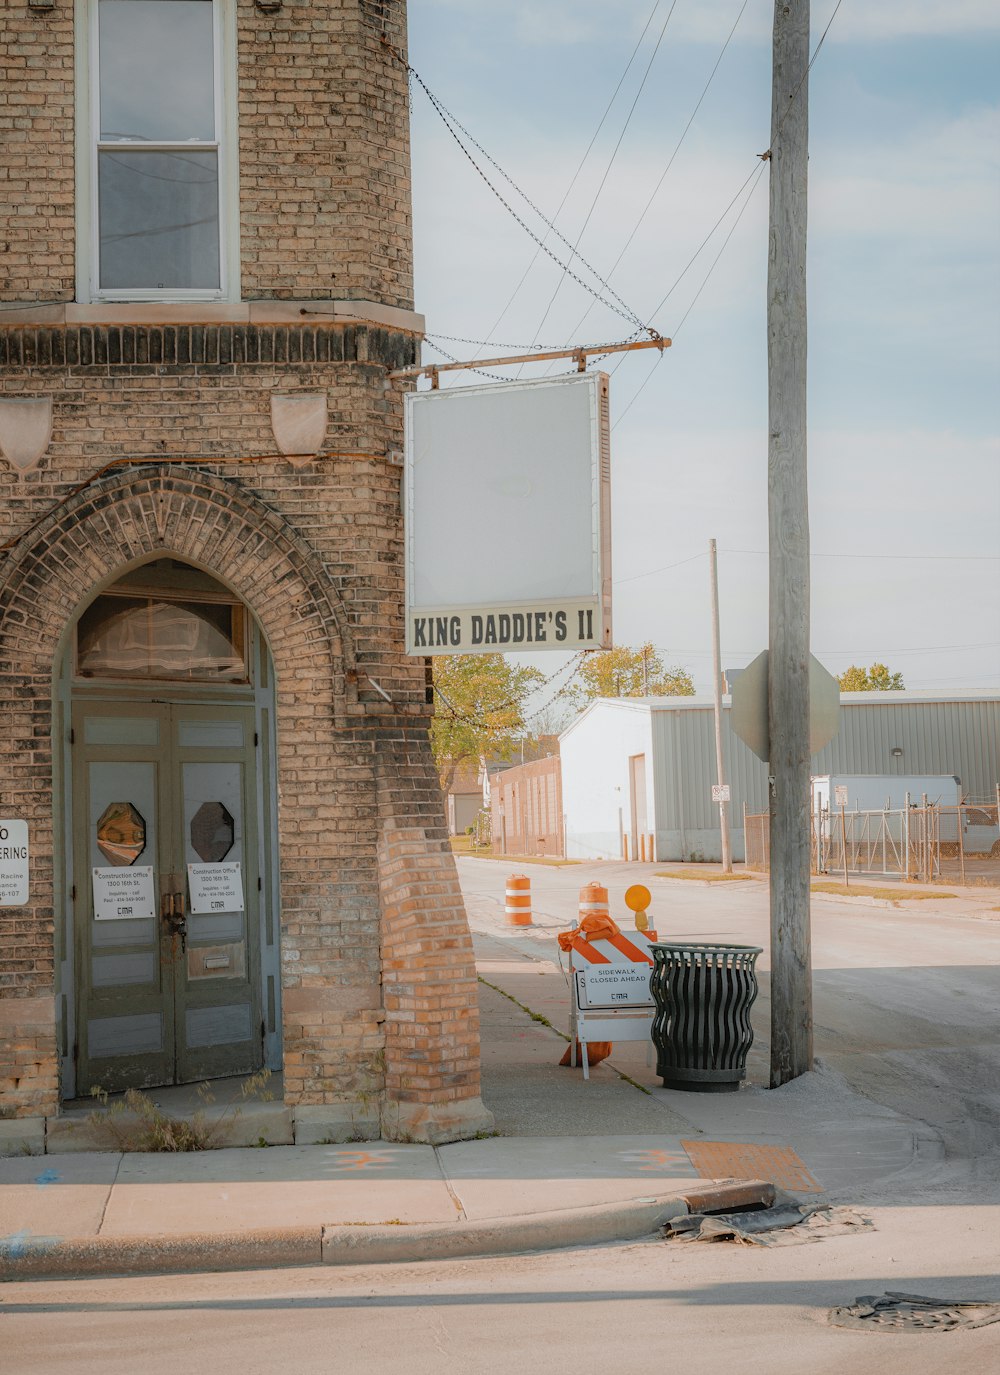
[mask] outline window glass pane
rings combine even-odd
[[[158,141],[215,140],[213,32],[212,0],[99,0],[100,139],[132,138]]]
[[[216,151],[138,151],[118,149],[99,152],[100,284],[103,289],[159,288],[219,289],[220,283],[218,160]]]
[[[226,603],[168,602],[153,598],[133,598],[110,595],[99,597],[80,617],[77,632],[77,672],[81,677],[150,678],[234,682],[247,682],[245,614],[241,606]]]

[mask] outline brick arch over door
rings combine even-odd
[[[275,658],[294,664],[326,655],[329,714],[337,725],[345,724],[345,669],[354,665],[344,617],[318,556],[276,511],[236,481],[205,471],[152,465],[120,470],[85,486],[29,532],[0,568],[0,645],[7,653],[8,625],[13,620],[16,643],[35,652],[24,671],[50,673],[60,637],[95,587],[115,571],[141,559],[169,553],[199,564],[232,587],[260,620]]]

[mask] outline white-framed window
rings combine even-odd
[[[238,185],[236,171],[235,0],[79,0],[77,36],[78,113],[77,164],[78,298],[83,301],[169,301],[238,299]]]

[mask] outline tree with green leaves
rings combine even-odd
[[[689,673],[679,666],[667,668],[652,644],[648,642],[637,647],[621,646],[587,655],[579,668],[576,682],[568,695],[580,711],[596,698],[659,696],[689,696],[694,694],[694,686]]]
[[[526,702],[533,690],[545,680],[543,674],[535,668],[514,666],[500,653],[478,655],[447,655],[434,657],[433,680],[435,691],[435,710],[430,732],[432,749],[443,789],[448,792],[460,764],[490,756],[509,757],[526,732],[524,711]]]
[[[868,669],[853,665],[837,677],[842,692],[848,692],[904,690],[902,672],[891,672],[887,666],[881,663],[874,663]]]

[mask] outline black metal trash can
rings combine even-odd
[[[658,942],[650,946],[655,964],[649,985],[657,1008],[650,1034],[657,1050],[657,1072],[666,1087],[703,1092],[736,1091],[746,1074],[746,1057],[753,1040],[749,1011],[758,994],[755,965],[762,948],[701,943],[685,944]]]

